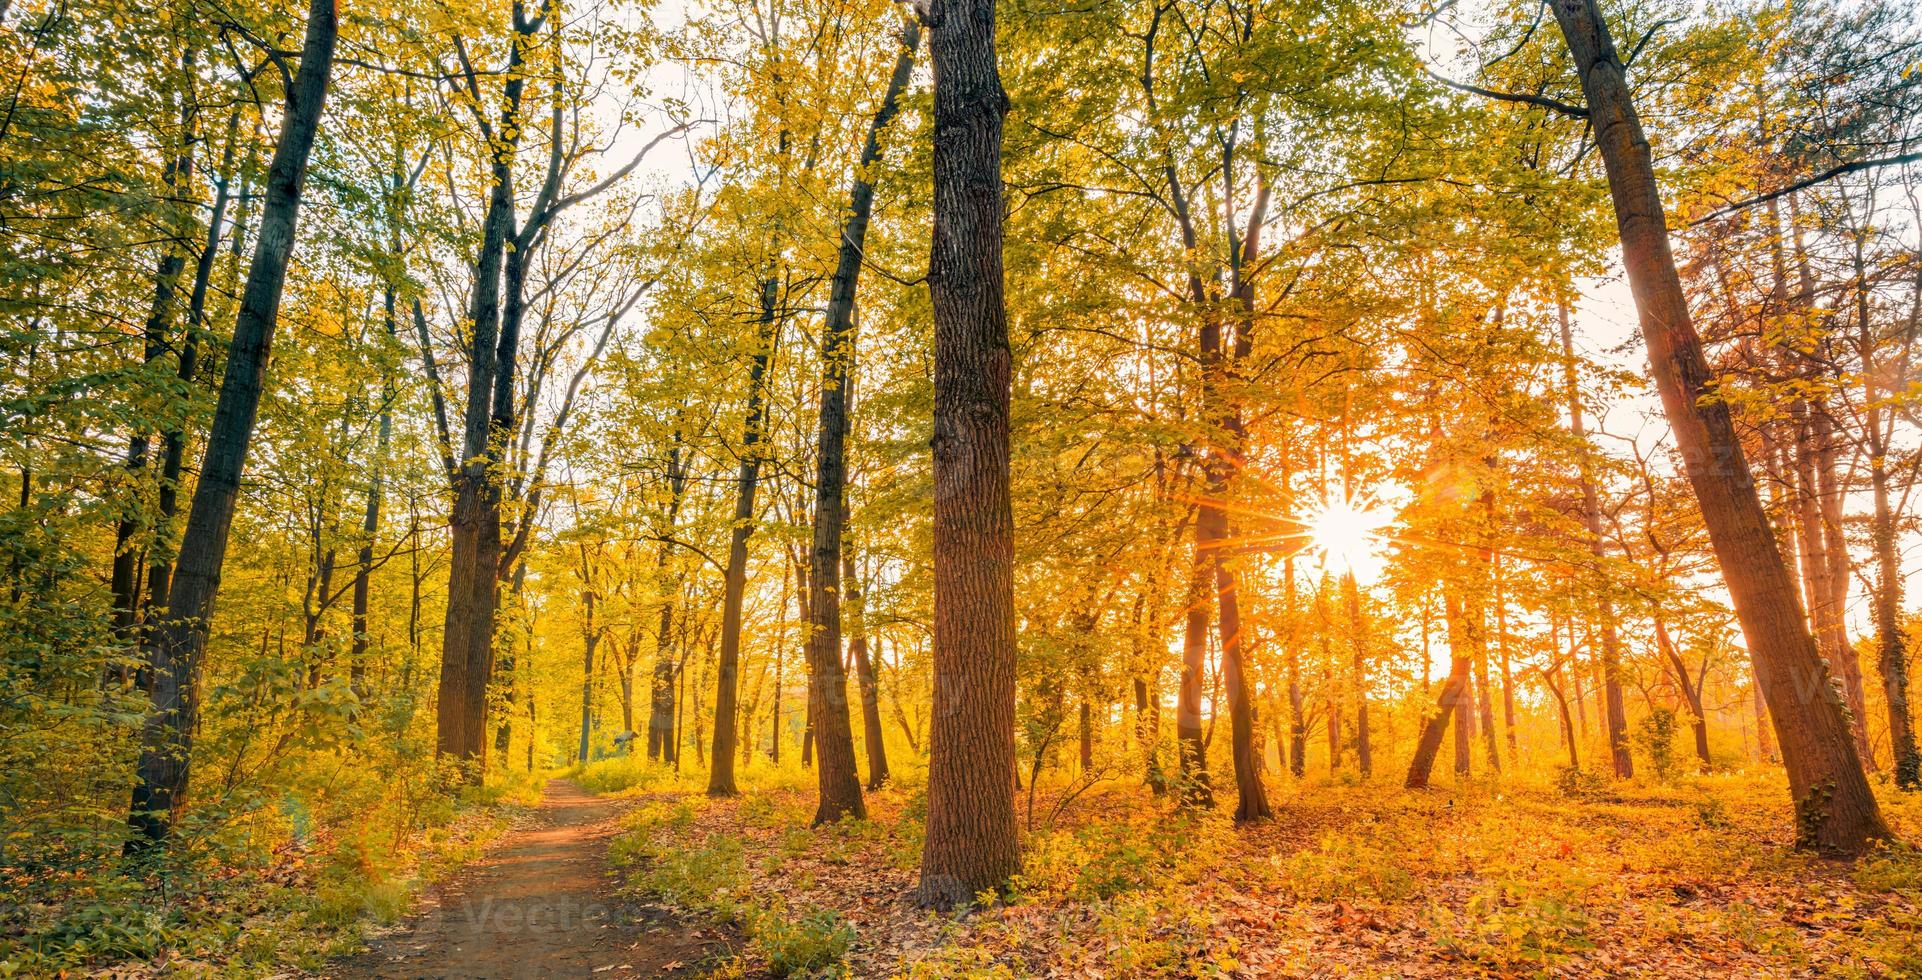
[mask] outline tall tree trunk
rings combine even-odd
[[[1911,790],[1922,788],[1922,758],[1918,755],[1908,691],[1907,642],[1899,617],[1902,598],[1901,572],[1885,454],[1872,449],[1870,462],[1874,507],[1871,521],[1873,545],[1877,564],[1877,585],[1874,597],[1878,660],[1888,711],[1894,773],[1897,787]]]
[[[180,279],[185,267],[188,230],[194,210],[184,204],[195,164],[195,123],[198,109],[192,91],[182,93],[178,152],[163,167],[162,184],[170,200],[164,211],[170,215],[171,232],[165,240],[153,281],[153,294],[143,335],[143,367],[151,372],[166,353]],[[130,435],[124,466],[134,500],[117,523],[110,581],[116,633],[129,645],[139,645],[140,593],[139,573],[143,547],[138,539],[147,526],[143,487],[151,449],[151,434],[144,426]],[[180,65],[183,77],[193,77],[196,63],[195,49],[190,46],[183,52]]]
[[[583,634],[583,677],[580,688],[581,720],[577,760],[583,764],[588,763],[590,754],[593,699],[593,673],[595,665],[595,655],[599,640],[599,631],[590,627]],[[588,616],[591,623],[594,598],[591,590],[587,595]]]
[[[494,752],[505,759],[512,742],[513,715],[521,674],[517,672],[517,659],[514,647],[510,644],[499,659],[498,668],[502,681],[502,716],[495,730]],[[524,591],[526,571],[526,561],[515,563],[509,595],[509,605],[519,605]],[[535,631],[531,614],[527,619],[522,647],[531,658]],[[527,687],[528,705],[531,712],[533,687],[530,683]],[[533,737],[530,714],[530,742]]]
[[[678,761],[679,750],[676,735],[676,681],[679,676],[672,638],[677,594],[683,581],[677,576],[668,580],[668,567],[672,544],[663,540],[658,547],[656,562],[657,573],[665,586],[661,596],[656,638],[656,657],[652,673],[648,741],[648,758],[672,763]],[[674,535],[679,511],[685,498],[687,477],[682,458],[683,421],[678,418],[667,462],[667,479],[670,494],[665,519],[665,537]]]
[[[176,379],[184,385],[192,383],[199,368],[199,352],[205,330],[205,310],[220,247],[222,224],[232,198],[231,182],[234,172],[240,112],[237,108],[230,113],[220,172],[214,177],[215,195],[207,232],[197,263],[176,370]],[[155,511],[156,548],[152,550],[146,578],[146,601],[142,618],[150,623],[169,600],[174,558],[166,543],[177,512],[186,445],[185,418],[168,425],[162,436],[163,454]],[[245,202],[249,197],[244,172],[240,195],[243,211],[236,219],[231,245],[237,259],[244,242]],[[149,682],[144,670],[139,684],[144,690]]]
[[[1300,681],[1300,632],[1294,626],[1297,606],[1297,585],[1294,557],[1291,553],[1284,560],[1286,608],[1289,617],[1288,646],[1286,652],[1287,692],[1289,703],[1289,765],[1292,775],[1297,779],[1305,778],[1305,751],[1307,735],[1303,696]]]
[[[1486,640],[1477,651],[1473,668],[1479,714],[1479,724],[1490,772],[1499,773],[1501,769],[1498,736],[1493,717],[1491,688],[1489,676],[1489,660]]]
[[[1567,302],[1559,299],[1557,305],[1564,358],[1564,379],[1571,431],[1580,445],[1581,457],[1579,475],[1583,497],[1583,516],[1590,552],[1597,562],[1593,576],[1601,624],[1600,658],[1607,735],[1614,775],[1619,779],[1633,776],[1633,760],[1628,740],[1624,698],[1620,680],[1621,656],[1615,607],[1605,567],[1606,551],[1602,534],[1601,509],[1590,466]]]
[[[933,226],[929,278],[934,324],[934,682],[925,845],[917,898],[923,904],[946,908],[1002,886],[1021,864],[1013,803],[1015,676],[1012,513],[1009,480],[1009,426],[1011,365],[1003,290],[1002,247],[1004,211],[1001,154],[1003,120],[1008,107],[996,63],[993,0],[932,0],[930,21],[933,77]]]
[[[1907,643],[1900,616],[1903,588],[1897,540],[1896,513],[1892,505],[1888,460],[1890,436],[1883,401],[1888,378],[1881,369],[1869,313],[1866,272],[1859,239],[1857,250],[1857,338],[1863,370],[1864,426],[1867,436],[1872,496],[1871,540],[1878,570],[1873,608],[1877,637],[1877,659],[1887,708],[1895,785],[1906,790],[1922,789],[1922,756],[1918,755],[1908,688]],[[1911,309],[1909,329],[1913,335],[1922,306],[1922,273],[1918,273],[1916,298]],[[1859,731],[1867,720],[1858,715],[1855,721]],[[1848,651],[1849,662],[1854,663],[1854,650]]]
[[[192,500],[169,597],[166,620],[148,634],[152,710],[143,727],[141,749],[130,807],[133,852],[165,840],[186,799],[191,769],[193,735],[198,723],[200,667],[239,492],[239,484],[263,389],[288,263],[294,246],[301,195],[331,75],[338,25],[334,0],[313,0],[309,8],[300,66],[288,91],[283,123],[269,171],[257,245],[242,296],[199,481]]]
[[[1574,60],[1610,184],[1627,272],[1656,382],[1748,645],[1777,732],[1796,808],[1799,843],[1812,848],[1853,855],[1889,835],[1848,726],[1846,709],[1830,684],[1828,672],[1806,627],[1799,595],[1772,536],[1726,404],[1714,396],[1713,380],[1694,329],[1671,251],[1650,150],[1628,88],[1623,67],[1596,0],[1552,0],[1551,5]]]
[[[1496,640],[1501,674],[1504,717],[1504,726],[1510,759],[1519,770],[1520,765],[1513,682],[1508,635],[1506,600],[1499,560],[1495,568],[1494,587],[1494,601],[1496,613]]]
[[[392,379],[384,377],[374,454],[370,469],[366,502],[361,524],[361,541],[356,556],[356,568],[352,594],[351,620],[353,633],[349,659],[350,686],[357,697],[366,698],[365,678],[367,653],[370,639],[368,629],[375,539],[379,532],[387,456],[391,445],[395,391]],[[395,289],[389,284],[383,291],[383,305],[386,333],[390,343],[395,342],[398,332]]]
[[[1364,621],[1361,608],[1359,585],[1351,570],[1344,574],[1342,583],[1350,633],[1352,679],[1355,686],[1356,720],[1356,740],[1358,767],[1364,780],[1372,776],[1373,761],[1367,692],[1366,638]]]
[[[863,819],[866,813],[855,763],[842,657],[841,590],[843,526],[847,515],[845,446],[849,428],[851,365],[854,358],[855,305],[874,190],[870,175],[880,156],[880,137],[893,117],[911,74],[915,47],[919,44],[919,22],[911,19],[904,26],[901,44],[883,99],[870,124],[851,190],[823,327],[822,349],[823,379],[820,400],[816,487],[806,649],[809,668],[809,700],[820,763],[818,773],[819,802],[813,822],[817,825],[851,815]]]
[[[478,782],[486,770],[486,696],[494,668],[494,641],[503,559],[502,514],[506,455],[515,430],[514,390],[524,285],[532,244],[516,231],[514,169],[524,123],[521,116],[525,83],[524,58],[553,7],[544,0],[541,14],[529,19],[524,0],[514,0],[510,12],[514,42],[510,44],[501,110],[494,126],[483,133],[490,148],[490,192],[474,274],[475,285],[469,308],[469,375],[460,449],[451,478],[454,502],[450,516],[450,571],[437,716],[437,753],[461,764],[461,778]]]
[[[760,322],[750,363],[748,401],[741,445],[735,507],[724,579],[723,607],[710,774],[707,791],[710,796],[729,796],[738,794],[734,771],[738,736],[738,685],[743,600],[745,594],[749,540],[754,530],[755,503],[767,410],[766,403],[767,373],[779,339],[781,319],[777,314],[779,279],[771,274],[761,283]]]

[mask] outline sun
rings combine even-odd
[[[1341,574],[1354,574],[1359,581],[1371,581],[1379,575],[1385,563],[1382,547],[1386,539],[1382,533],[1393,520],[1385,510],[1355,499],[1329,498],[1306,521],[1310,549],[1318,555],[1324,567]]]

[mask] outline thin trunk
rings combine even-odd
[[[178,153],[165,163],[161,183],[170,202],[171,228],[155,271],[153,293],[143,336],[143,367],[151,373],[167,350],[180,278],[185,268],[188,228],[194,211],[178,202],[186,200],[185,188],[193,181],[196,107],[192,91],[182,93]],[[134,499],[117,524],[110,578],[115,630],[125,644],[139,645],[140,591],[139,572],[144,545],[139,539],[147,527],[142,490],[151,450],[150,432],[143,428],[130,435],[124,466]],[[195,70],[195,50],[189,46],[183,53],[180,65],[183,77],[192,77]]]
[[[1699,686],[1691,680],[1690,674],[1661,617],[1657,615],[1654,619],[1654,628],[1657,644],[1669,664],[1689,711],[1694,744],[1702,772],[1708,772],[1712,764],[1709,748],[1706,715]]]
[[[679,675],[671,639],[677,595],[683,582],[679,576],[669,579],[667,573],[672,545],[664,540],[658,547],[656,561],[657,574],[664,584],[657,626],[655,663],[652,671],[648,741],[649,760],[678,762],[679,749],[676,734],[676,680]],[[684,435],[683,420],[677,419],[667,463],[666,477],[670,494],[664,520],[666,536],[673,536],[686,491],[687,476],[682,457]]]
[[[1490,772],[1498,774],[1501,770],[1498,735],[1493,716],[1488,651],[1485,641],[1477,651],[1473,668],[1479,712],[1478,723]]]
[[[1450,721],[1465,713],[1471,663],[1470,652],[1475,644],[1473,620],[1466,613],[1462,598],[1451,590],[1444,594],[1445,614],[1450,635],[1451,667],[1442,684],[1435,712],[1424,719],[1422,728],[1404,785],[1409,789],[1423,789],[1430,785],[1434,763]],[[1461,744],[1460,727],[1457,723],[1457,765],[1460,770]]]
[[[759,326],[750,363],[747,411],[744,418],[736,498],[725,577],[710,776],[707,791],[710,796],[729,796],[738,794],[734,771],[738,733],[738,685],[743,601],[745,592],[749,540],[754,530],[755,500],[762,454],[761,444],[766,423],[767,372],[779,339],[781,320],[776,311],[779,280],[771,275],[761,283]]]
[[[1178,801],[1183,806],[1212,807],[1212,791],[1207,769],[1206,750],[1201,709],[1203,676],[1206,670],[1207,634],[1209,624],[1208,581],[1210,571],[1206,555],[1197,548],[1192,564],[1188,590],[1182,650],[1183,654],[1177,705]]]
[[[868,636],[865,626],[865,609],[853,548],[848,546],[843,552],[843,583],[851,616],[849,645],[859,684],[862,704],[865,749],[868,763],[867,790],[879,790],[891,778],[884,741],[884,732],[880,709],[878,678],[869,648]]]
[[[175,376],[184,385],[192,383],[199,368],[199,352],[204,332],[206,304],[220,247],[222,222],[233,195],[230,190],[238,138],[239,109],[230,113],[220,172],[215,179],[215,195],[206,238],[198,259]],[[163,460],[156,500],[155,526],[157,547],[152,550],[146,578],[146,599],[142,619],[151,622],[169,599],[174,559],[168,545],[171,528],[177,515],[186,444],[185,418],[170,424],[163,435]],[[244,176],[240,196],[243,209],[236,219],[231,245],[236,254],[243,246],[247,187]],[[140,685],[144,689],[149,681],[143,675]]]
[[[1367,692],[1366,637],[1358,584],[1353,573],[1348,571],[1343,577],[1344,600],[1349,621],[1352,673],[1352,679],[1355,686],[1357,759],[1361,775],[1365,779],[1372,777],[1373,761]]]
[[[1580,480],[1583,498],[1583,516],[1589,549],[1595,560],[1594,582],[1602,630],[1600,655],[1607,735],[1614,773],[1617,778],[1630,778],[1633,774],[1633,760],[1628,740],[1624,698],[1621,683],[1621,657],[1615,608],[1605,569],[1606,550],[1602,533],[1600,502],[1592,476],[1578,383],[1569,312],[1566,301],[1557,301],[1564,360],[1564,383],[1571,430],[1581,449]]]
[[[595,655],[601,636],[601,630],[595,619],[598,598],[590,581],[583,591],[584,612],[583,617],[583,676],[580,689],[581,697],[581,724],[577,758],[582,765],[589,761],[593,702],[593,676],[595,665]]]
[[[375,539],[379,532],[384,489],[386,459],[391,445],[393,425],[393,405],[396,395],[392,378],[383,378],[377,434],[361,528],[361,542],[356,555],[356,568],[353,586],[351,618],[353,634],[349,659],[350,686],[357,697],[364,699],[367,695],[365,682],[366,660],[369,642],[369,616]],[[387,336],[390,343],[396,341],[398,330],[395,289],[390,285],[383,291],[383,306]]]

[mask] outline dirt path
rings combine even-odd
[[[698,927],[619,897],[606,863],[607,844],[618,831],[622,803],[595,797],[569,781],[555,780],[547,784],[544,801],[528,823],[509,832],[487,855],[437,887],[424,901],[422,911],[401,930],[372,943],[367,951],[339,963],[326,975],[343,980],[418,978],[479,978],[646,977],[691,974],[726,946],[716,931]]]

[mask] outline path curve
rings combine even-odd
[[[365,952],[339,962],[325,975],[340,980],[412,980],[416,978],[479,978],[646,977],[691,974],[725,946],[721,935],[620,897],[607,862],[607,844],[618,832],[626,803],[594,796],[568,780],[549,781],[541,804],[527,823],[514,829],[482,857],[431,891],[418,914],[399,931],[374,941]]]

